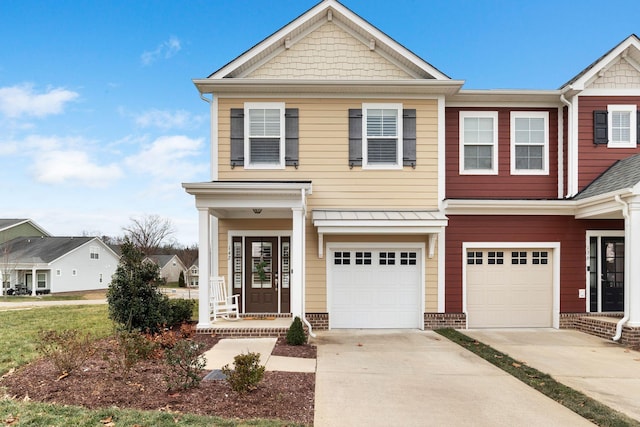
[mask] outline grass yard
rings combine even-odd
[[[24,427],[55,426],[70,425],[77,427],[113,426],[136,426],[173,427],[177,426],[206,427],[217,426],[221,427],[242,426],[275,427],[294,427],[298,425],[272,420],[246,420],[242,422],[215,417],[156,411],[141,411],[116,408],[110,408],[99,410],[90,410],[77,407],[56,405],[34,402],[25,403],[7,399],[0,399],[0,424],[13,425]]]
[[[113,324],[108,318],[108,305],[104,305],[66,306],[0,311],[0,341],[3,345],[3,350],[0,354],[0,375],[4,374],[12,368],[16,368],[30,362],[39,356],[36,350],[39,332],[43,330],[54,330],[77,329],[84,331],[90,331],[97,339],[107,336],[113,332]]]

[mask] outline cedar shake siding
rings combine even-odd
[[[579,170],[578,185],[578,192],[582,190],[614,163],[618,160],[640,153],[640,144],[635,148],[610,148],[605,144],[594,144],[594,111],[607,111],[607,106],[613,104],[620,105],[629,104],[636,105],[640,111],[640,97],[628,97],[614,96],[610,97],[594,96],[580,96],[578,103],[578,137],[579,151],[578,166]]]
[[[576,220],[571,216],[486,216],[448,215],[449,220],[446,235],[445,311],[449,313],[462,313],[462,242],[560,242],[560,313],[586,312],[586,300],[578,298],[578,290],[586,288],[586,265],[585,261],[586,247],[586,230],[622,230],[624,225],[622,220]]]
[[[535,108],[469,108],[451,107],[446,109],[445,115],[446,119],[445,129],[446,139],[446,198],[453,199],[557,199],[558,191],[558,170],[557,166],[558,140],[557,136],[558,122],[558,108],[543,109]],[[498,175],[460,175],[460,162],[459,115],[460,111],[498,111]],[[548,159],[549,163],[549,173],[544,175],[512,175],[510,166],[511,152],[510,127],[511,123],[510,111],[543,111],[549,113],[548,131],[549,135]]]

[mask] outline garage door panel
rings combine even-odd
[[[552,279],[551,250],[516,248],[518,249],[474,249],[473,264],[466,265],[467,308],[469,327],[550,327],[552,323]],[[494,256],[498,251],[502,253],[502,264],[489,264],[489,253],[493,252]]]
[[[340,248],[331,253],[340,253],[341,258],[349,258],[350,264],[331,264],[330,271],[331,293],[329,305],[330,311],[330,327],[335,328],[420,328],[419,320],[421,316],[421,290],[422,282],[419,249],[388,249],[366,250],[370,255],[370,264],[355,264],[356,252],[361,253],[363,251],[350,248]],[[401,265],[400,252],[416,254],[413,263],[406,262]],[[348,252],[348,256],[343,255]]]

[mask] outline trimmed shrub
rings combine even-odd
[[[257,386],[264,377],[265,367],[259,364],[260,358],[260,353],[248,352],[250,353],[237,355],[234,358],[234,370],[230,369],[229,365],[225,365],[221,370],[223,374],[227,377],[227,381],[233,390],[241,394],[257,389]]]
[[[178,282],[178,286],[182,288],[187,286],[186,285],[184,276],[184,272],[182,270],[179,275]]]
[[[195,300],[183,299],[169,299],[169,311],[167,314],[167,321],[166,326],[171,327],[176,326],[191,320],[194,307],[195,307]]]
[[[67,375],[76,370],[92,355],[94,351],[91,343],[92,339],[90,333],[83,333],[78,330],[72,329],[71,330],[57,331],[53,330],[41,331],[39,335],[39,341],[37,345],[37,350],[46,358],[52,361],[59,375]]]
[[[296,316],[292,324],[287,331],[286,340],[288,344],[296,346],[305,344],[307,342],[307,338],[300,318]]]

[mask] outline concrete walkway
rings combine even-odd
[[[540,371],[548,374],[558,381],[591,397],[612,408],[640,421],[640,352],[631,350],[616,343],[573,330],[537,329],[507,330],[465,330],[461,332]]]
[[[314,426],[463,426],[587,426],[591,423],[466,350],[431,331],[319,331],[315,342],[318,346]]]

